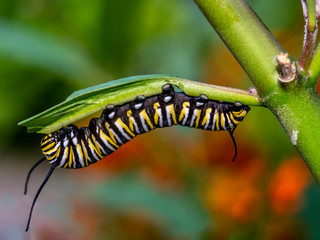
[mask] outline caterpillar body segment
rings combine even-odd
[[[211,131],[231,131],[242,121],[250,109],[249,107],[240,103],[230,103],[211,100],[205,95],[201,95],[198,97],[189,96],[181,92],[175,92],[170,84],[164,85],[162,94],[146,98],[143,96],[138,96],[134,101],[118,106],[108,105],[99,118],[95,118],[91,120],[88,127],[83,127],[79,128],[73,125],[65,127],[44,137],[41,143],[42,152],[50,163],[56,163],[56,166],[64,168],[80,168],[88,166],[100,160],[115,151],[122,145],[131,140],[136,136],[158,128],[168,127],[174,125],[179,125]]]

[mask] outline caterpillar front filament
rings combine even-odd
[[[56,167],[76,169],[86,167],[102,159],[106,156],[116,151],[119,147],[132,139],[136,136],[150,131],[157,128],[168,127],[174,125],[179,125],[211,131],[219,131],[224,130],[229,132],[235,147],[235,154],[232,161],[237,157],[237,149],[235,141],[233,137],[233,132],[236,127],[244,118],[250,109],[249,107],[238,102],[234,103],[222,102],[211,100],[205,95],[201,95],[198,97],[189,96],[182,92],[176,92],[170,84],[165,84],[162,88],[162,93],[151,97],[137,96],[134,101],[117,106],[112,105],[108,105],[99,118],[92,118],[88,127],[83,127],[79,128],[74,125],[70,125],[47,135],[41,140],[41,147],[42,151],[45,156],[30,169],[25,186],[25,194],[27,189],[28,180],[34,168],[46,159],[52,164],[52,166],[46,178],[39,189],[34,199],[29,216],[26,231],[28,230],[34,205],[43,187]]]

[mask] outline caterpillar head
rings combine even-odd
[[[230,112],[232,113],[233,117],[239,121],[242,121],[246,116],[250,109],[250,107],[246,105],[244,105],[240,102],[235,102]]]
[[[62,147],[66,147],[69,143],[75,136],[77,131],[77,127],[73,125],[69,125],[69,126],[63,128],[55,132],[49,134],[44,137],[41,142],[41,149],[46,158],[51,164],[55,163],[58,167],[60,163],[57,160],[60,154]]]

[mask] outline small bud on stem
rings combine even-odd
[[[281,83],[288,83],[294,80],[296,76],[296,69],[295,64],[291,62],[290,58],[289,58],[287,53],[280,53],[277,57],[277,61],[279,65],[280,73],[278,78]]]

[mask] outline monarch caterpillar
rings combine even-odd
[[[235,148],[234,162],[237,155],[237,148],[233,133],[238,123],[242,121],[250,109],[250,107],[239,102],[233,103],[215,101],[202,94],[198,97],[189,96],[182,92],[176,92],[170,83],[162,86],[162,93],[147,98],[141,95],[137,96],[134,101],[117,106],[111,105],[107,105],[100,117],[91,119],[88,127],[83,127],[79,128],[74,125],[69,125],[45,136],[41,142],[41,148],[44,155],[29,171],[25,185],[25,193],[26,195],[29,178],[32,172],[40,163],[47,159],[52,165],[46,177],[35,195],[30,211],[26,229],[28,231],[33,210],[36,201],[41,191],[47,182],[56,167],[76,169],[86,167],[102,159],[136,136],[154,129],[178,125],[213,131],[219,131],[224,130],[229,132]]]

